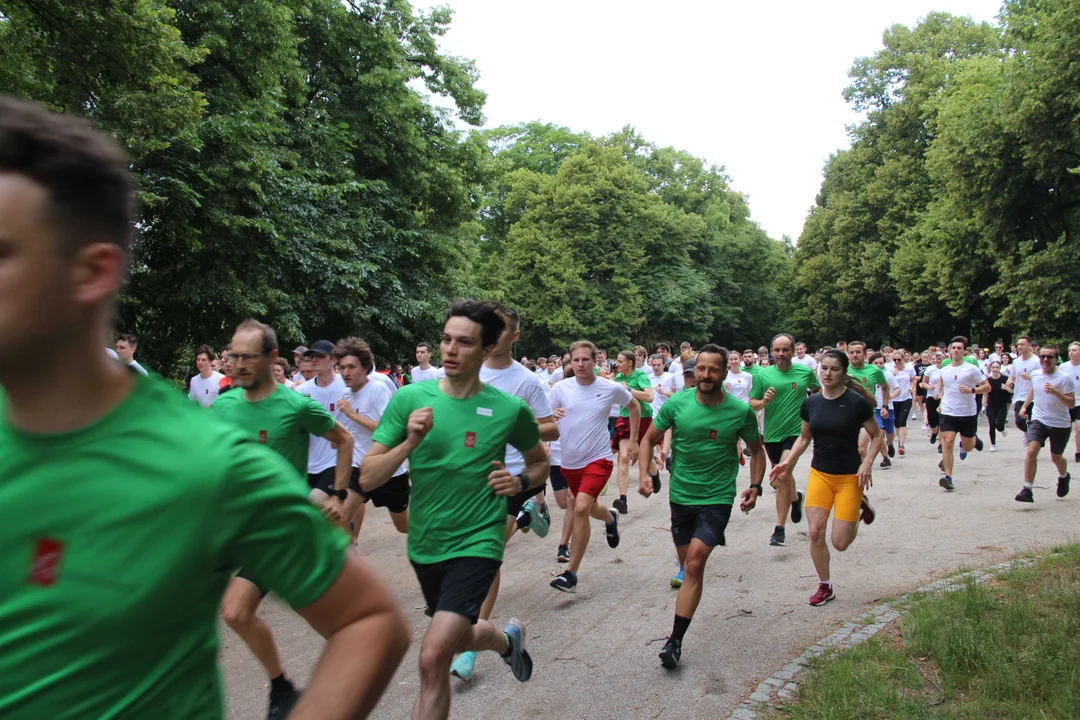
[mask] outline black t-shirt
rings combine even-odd
[[[995,408],[1008,408],[1013,394],[1002,388],[1009,379],[1003,375],[998,378],[989,377],[987,379],[990,384],[991,389],[988,395],[988,407]]]
[[[874,406],[855,390],[847,389],[841,396],[833,400],[828,399],[820,392],[810,396],[804,402],[801,409],[801,418],[809,423],[814,445],[811,467],[823,473],[838,475],[856,474],[862,461],[858,446],[860,430],[865,422],[874,417]]]

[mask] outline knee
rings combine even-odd
[[[555,498],[557,506],[561,509],[565,510],[568,506],[567,497],[566,499],[565,493],[560,492],[555,494]]]
[[[688,555],[683,567],[685,576],[687,576],[695,579],[699,579],[703,577],[705,563],[703,559],[694,555]]]
[[[852,539],[844,537],[834,537],[832,541],[833,547],[839,552],[843,552],[851,545]]]
[[[816,544],[820,544],[824,542],[825,536],[825,526],[823,525],[810,524],[808,528],[808,532],[811,543]]]
[[[443,675],[448,675],[451,662],[451,654],[436,648],[432,648],[424,647],[421,651],[419,659],[419,669],[422,678],[440,677]]]
[[[587,519],[590,517],[592,509],[592,503],[577,502],[574,507],[574,515],[575,519],[582,518]]]
[[[239,603],[231,603],[227,602],[222,604],[222,615],[225,622],[233,631],[240,635],[246,634],[251,628],[254,622],[255,614],[245,606]]]

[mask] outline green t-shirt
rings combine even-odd
[[[857,369],[853,366],[849,366],[847,373],[849,377],[858,381],[863,388],[869,393],[871,397],[875,397],[875,386],[881,386],[883,393],[882,397],[887,397],[890,392],[888,382],[882,369],[870,363],[866,363],[861,369]]]
[[[296,607],[306,607],[322,596],[342,571],[349,537],[329,524],[306,498],[306,487],[289,463],[191,402],[163,381],[139,376],[128,396],[106,416],[85,428],[56,435],[29,435],[10,426],[0,397],[0,616],[0,716],[6,720],[109,718],[222,718],[224,710],[217,663],[219,603],[235,569],[240,567]]]
[[[752,364],[754,365],[747,366],[743,363],[742,370],[743,372],[747,372],[754,376],[756,382],[756,375],[764,369],[756,363]]]
[[[974,365],[978,365],[977,359],[971,356],[964,356],[964,362]],[[946,357],[942,363],[941,367],[945,367],[951,365],[951,357]]]
[[[684,505],[732,504],[736,494],[736,480],[739,471],[737,441],[740,437],[748,444],[758,440],[759,434],[756,415],[749,405],[729,395],[718,405],[712,407],[701,405],[697,399],[697,393],[680,392],[675,394],[662,406],[654,420],[654,426],[663,431],[672,428],[671,451],[674,458],[669,487],[670,501]]]
[[[651,383],[646,374],[639,369],[635,369],[629,376],[619,373],[614,376],[614,382],[619,383],[625,382],[630,390],[634,390],[643,391],[652,387]],[[639,399],[641,418],[652,417],[652,404],[644,402]],[[628,407],[624,406],[620,408],[619,417],[629,417],[629,411]]]
[[[815,372],[804,365],[793,363],[786,372],[773,365],[763,368],[755,375],[750,397],[756,400],[762,400],[767,389],[774,388],[774,396],[770,403],[765,407],[764,432],[766,442],[778,442],[801,434],[801,408],[809,390],[820,387]]]
[[[488,476],[493,469],[492,461],[504,462],[507,443],[525,454],[539,442],[539,430],[534,414],[525,401],[488,385],[471,398],[455,399],[445,394],[436,382],[422,382],[403,387],[391,399],[373,435],[373,441],[392,449],[406,439],[408,417],[415,410],[430,406],[433,411],[433,427],[409,457],[411,489],[408,546],[409,560],[425,565],[459,557],[478,557],[502,560],[506,519],[506,498],[495,494],[488,485]]]
[[[282,456],[306,479],[308,469],[309,435],[322,436],[334,428],[336,421],[319,403],[304,395],[279,384],[273,393],[262,401],[253,403],[244,399],[242,390],[237,389],[219,397],[210,407],[211,411],[243,431],[246,437],[271,448]]]

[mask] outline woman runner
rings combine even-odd
[[[1008,378],[1001,373],[1001,362],[995,361],[990,364],[990,376],[988,380],[991,388],[987,400],[987,414],[989,423],[990,447],[990,452],[996,452],[996,433],[1000,432],[1004,438],[1006,433],[1005,424],[1008,415],[1008,411],[1012,404],[1012,390],[1007,384]]]
[[[830,576],[830,557],[825,535],[830,511],[835,507],[831,539],[834,549],[843,552],[855,539],[860,519],[870,525],[875,514],[862,493],[872,485],[872,464],[882,445],[883,434],[875,419],[875,400],[848,379],[847,370],[849,362],[845,353],[831,349],[822,356],[822,391],[810,396],[803,402],[801,433],[787,458],[771,470],[771,477],[793,470],[802,453],[814,442],[814,449],[806,492],[805,511],[809,526],[811,556],[819,578],[819,588],[809,599],[811,606],[820,606],[835,598]],[[859,430],[864,428],[871,438],[865,458],[859,456]]]

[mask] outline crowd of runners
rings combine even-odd
[[[724,537],[733,508],[752,512],[770,484],[776,508],[775,529],[762,545],[785,546],[787,525],[806,519],[819,586],[808,602],[818,607],[835,598],[828,547],[844,552],[876,514],[866,497],[875,477],[918,450],[908,424],[921,425],[924,452],[940,453],[941,489],[964,489],[956,461],[1005,441],[1011,419],[1027,450],[1019,502],[1031,502],[1039,452],[1048,440],[1060,498],[1069,494],[1068,445],[1080,417],[1080,343],[1036,346],[1026,335],[989,353],[960,336],[920,352],[843,340],[814,352],[785,332],[742,352],[712,344],[605,350],[584,338],[548,358],[514,358],[521,320],[512,307],[485,301],[457,300],[447,311],[440,339],[416,344],[416,366],[377,369],[373,350],[361,337],[317,341],[282,354],[274,328],[253,319],[239,324],[225,348],[199,347],[186,396],[137,365],[137,338],[122,334],[110,347],[112,306],[125,274],[132,230],[132,184],[126,161],[112,143],[80,122],[22,102],[0,99],[0,324],[6,342],[0,354],[1,539],[8,549],[0,564],[0,717],[221,716],[220,684],[215,670],[217,612],[259,659],[270,684],[268,718],[361,718],[374,707],[404,655],[409,640],[404,616],[362,551],[367,506],[384,507],[402,538],[430,621],[420,651],[415,719],[449,717],[452,677],[468,682],[481,651],[494,651],[522,683],[534,672],[524,624],[513,618],[501,629],[489,622],[498,598],[506,542],[518,531],[543,539],[559,525],[552,560],[565,568],[549,585],[568,594],[604,571],[585,564],[594,526],[612,549],[621,543],[620,518],[666,489],[678,573],[657,580],[678,590],[671,631],[658,657],[663,668],[676,668],[703,591],[706,562]],[[291,682],[258,606],[273,590],[327,639],[326,649],[304,693]],[[792,471],[809,450],[810,478],[800,490]],[[28,371],[24,358],[43,347],[60,349]],[[981,413],[987,413],[988,444],[979,435]],[[43,492],[55,487],[64,497],[58,504]]]

